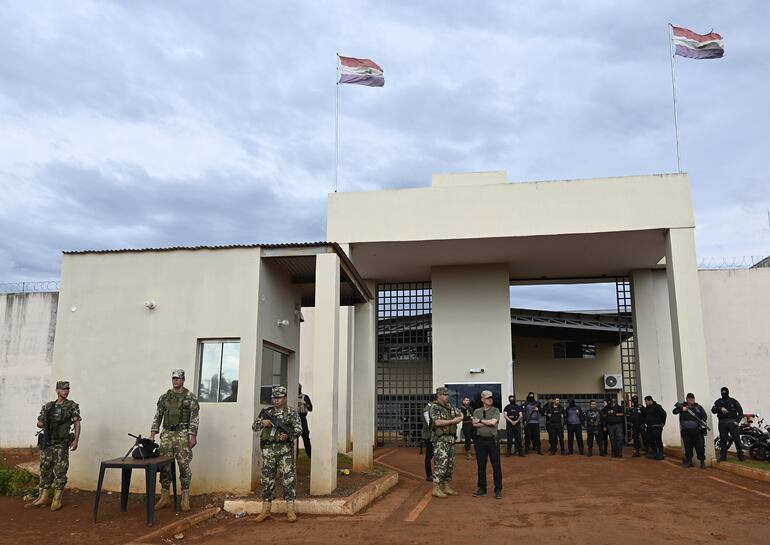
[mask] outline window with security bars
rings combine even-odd
[[[432,292],[430,282],[414,282],[412,283],[387,283],[378,285],[377,300],[378,324],[378,362],[401,361],[432,360]]]

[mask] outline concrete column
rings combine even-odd
[[[342,307],[340,311],[339,336],[339,379],[338,402],[338,431],[337,448],[338,452],[345,454],[351,451],[351,401],[353,356],[352,352],[353,346],[353,307]]]
[[[449,383],[483,382],[488,383],[500,383],[503,401],[511,392],[508,387],[512,355],[509,283],[509,267],[507,263],[461,266],[445,266],[432,268],[433,320],[433,388]],[[485,368],[485,373],[470,374],[470,368]]]
[[[339,298],[340,266],[339,257],[334,253],[316,255],[315,318],[315,325],[313,355],[314,425],[312,440],[313,450],[311,461],[311,472],[310,491],[311,495],[330,494],[337,487],[337,446],[339,359]]]
[[[710,392],[702,309],[697,268],[694,234],[694,228],[669,229],[666,235],[666,264],[674,357],[677,400],[683,401],[687,392],[693,392],[699,403],[709,410],[712,396]],[[706,457],[713,461],[715,457],[712,431],[706,437]]]
[[[635,349],[638,366],[638,383],[641,403],[644,396],[650,395],[660,403],[662,396],[660,362],[658,356],[659,347],[658,334],[658,326],[656,322],[655,299],[655,289],[653,279],[653,270],[635,270],[631,274],[633,305],[633,325]]]
[[[352,417],[353,463],[353,471],[361,471],[368,472],[373,469],[373,450],[375,439],[376,381],[375,377],[377,330],[376,304],[374,300],[367,303],[356,305],[354,313],[355,322],[354,327],[353,399],[354,412]],[[367,282],[370,292],[376,294],[376,284],[372,282]]]

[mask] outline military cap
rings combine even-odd
[[[488,390],[485,390],[481,392],[481,398],[488,398],[493,397],[493,393],[492,392]]]
[[[185,371],[182,369],[173,369],[171,374],[172,378],[179,378],[184,380],[185,378]]]
[[[444,387],[438,387],[436,390],[436,394],[441,395],[449,395],[449,391],[448,388]]]
[[[271,397],[276,398],[285,397],[287,396],[287,392],[286,387],[282,386],[275,386],[272,388],[272,392]]]
[[[68,381],[57,381],[56,384],[56,388],[57,390],[62,389],[70,389],[70,382]]]

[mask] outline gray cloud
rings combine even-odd
[[[432,172],[504,170],[515,181],[670,172],[676,170],[666,23],[671,22],[704,32],[712,27],[725,36],[727,55],[719,61],[676,60],[683,167],[692,177],[701,256],[758,255],[770,251],[766,211],[770,204],[770,188],[761,150],[770,148],[769,57],[764,32],[770,6],[761,0],[740,4],[689,1],[622,5],[608,0],[588,3],[558,2],[474,3],[439,0],[427,2],[254,3],[250,2],[163,4],[152,2],[81,2],[64,6],[54,1],[31,8],[17,2],[3,5],[5,30],[0,37],[0,176],[4,193],[0,208],[0,281],[57,277],[61,249],[324,239],[325,197],[334,184],[334,53],[373,58],[385,68],[386,86],[380,90],[351,86],[340,88],[340,180],[343,191],[428,186]],[[587,304],[581,297],[556,291],[547,297]]]

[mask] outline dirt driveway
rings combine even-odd
[[[770,484],[745,479],[716,470],[682,469],[676,459],[662,462],[627,457],[619,459],[530,455],[526,458],[503,458],[504,498],[473,498],[477,465],[459,455],[454,486],[463,495],[443,500],[430,497],[430,484],[423,480],[422,460],[416,449],[377,451],[379,463],[398,469],[401,475],[398,486],[357,517],[304,517],[291,526],[281,514],[258,526],[251,521],[254,517],[214,519],[186,531],[181,543],[200,545],[242,545],[263,543],[360,545],[364,543],[384,544],[467,543],[482,539],[491,543],[564,544],[668,544],[765,543],[770,523]],[[0,498],[0,543],[92,544],[124,543],[149,531],[142,521],[142,498],[132,498],[128,513],[120,513],[114,493],[100,510],[100,524],[94,525],[90,521],[91,493],[79,492],[76,504],[55,513],[25,513],[18,499]],[[156,527],[168,523],[175,516],[166,510],[157,518]],[[200,510],[212,498],[194,498],[193,507]]]

